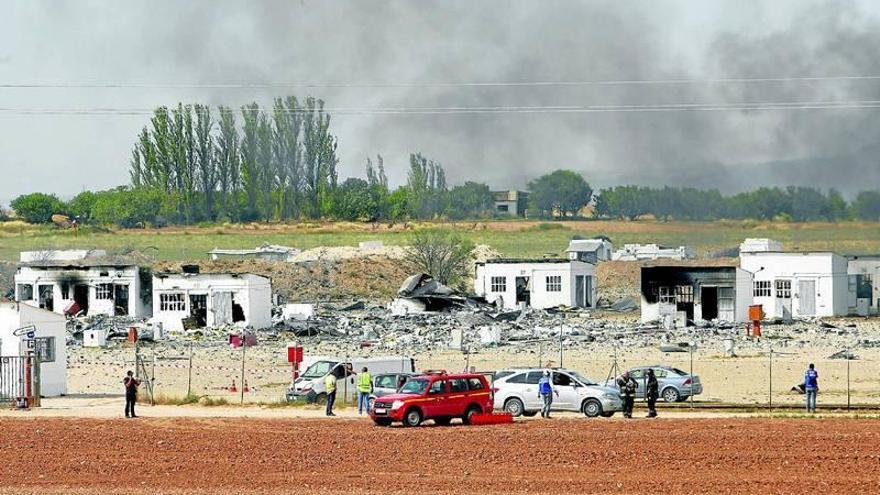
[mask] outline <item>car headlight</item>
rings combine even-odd
[[[404,402],[400,400],[395,400],[392,404],[391,409],[397,409],[401,408],[404,404]]]
[[[604,393],[602,396],[603,398],[608,399],[618,399],[619,397],[618,395],[611,393]]]

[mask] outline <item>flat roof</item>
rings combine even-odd
[[[572,260],[564,258],[496,258],[487,260],[477,264],[509,264],[532,263],[541,263],[552,264],[569,263],[573,261],[580,261],[578,260]]]

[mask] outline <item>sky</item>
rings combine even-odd
[[[444,165],[451,184],[477,179],[496,188],[521,188],[537,175],[561,168],[578,170],[596,187],[627,184],[715,187],[729,193],[764,185],[796,184],[839,188],[848,195],[880,183],[880,2],[848,0],[701,1],[439,0],[150,1],[146,2],[5,0],[0,18],[0,204],[26,192],[43,191],[69,197],[85,189],[95,190],[127,184],[130,150],[152,107],[180,102],[238,106],[253,101],[268,104],[274,96],[323,97],[333,116],[332,128],[339,141],[340,176],[363,176],[366,157],[382,154],[392,185],[404,183],[409,153],[420,152]],[[405,113],[383,113],[377,109],[405,109]]]

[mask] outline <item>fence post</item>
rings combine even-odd
[[[846,372],[847,380],[847,410],[850,410],[851,406],[850,381],[850,366],[851,356],[847,347],[846,354],[846,362],[847,368]]]
[[[193,346],[190,342],[189,350],[188,369],[188,373],[187,392],[186,396],[188,399],[191,395],[192,374],[193,356]]]
[[[245,360],[247,344],[246,336],[245,332],[242,332],[242,354],[241,371],[240,394],[240,405],[243,405],[243,399],[245,384]]]
[[[773,350],[770,346],[769,357],[769,382],[768,399],[769,409],[772,413],[772,370]]]

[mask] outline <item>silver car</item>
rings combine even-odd
[[[644,398],[646,389],[646,370],[653,369],[658,382],[658,390],[660,398],[667,402],[675,402],[684,401],[692,395],[698,395],[702,393],[703,389],[699,376],[692,376],[687,372],[674,367],[659,365],[650,365],[631,368],[628,372],[638,385],[635,398]],[[611,379],[606,385],[617,388],[616,379]]]
[[[622,410],[622,402],[616,389],[599,385],[575,371],[563,369],[553,369],[552,374],[554,393],[551,411],[580,411],[588,417],[611,417],[616,412]],[[538,393],[538,382],[545,372],[541,367],[531,369],[510,369],[497,372],[493,380],[495,410],[503,410],[515,416],[534,416],[543,408],[543,402]]]
[[[373,377],[373,391],[369,398],[369,408],[372,409],[375,399],[388,395],[396,393],[399,389],[413,374],[400,372],[402,373],[394,373],[380,374]]]

